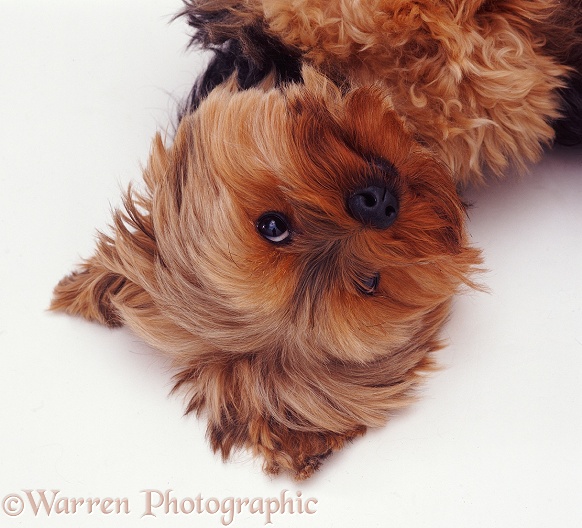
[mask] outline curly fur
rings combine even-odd
[[[185,13],[194,27],[202,27],[199,34],[204,43],[219,44],[230,38],[244,43],[253,56],[253,44],[244,34],[248,27],[260,28],[294,53],[299,51],[304,60],[320,68],[337,81],[368,83],[380,80],[388,87],[395,106],[411,132],[434,149],[459,182],[482,182],[485,172],[501,176],[511,165],[523,171],[528,164],[539,159],[544,145],[550,145],[554,137],[552,123],[559,119],[566,99],[560,96],[567,88],[570,61],[548,49],[547,38],[550,33],[557,49],[564,48],[558,41],[566,32],[554,30],[565,26],[555,20],[569,19],[570,27],[582,18],[577,0],[571,2],[511,0],[502,1],[450,0],[446,2],[379,0],[357,3],[357,9],[347,0],[246,0],[198,0],[187,3]],[[581,41],[578,31],[569,48],[579,51]],[[579,58],[575,66],[580,69]]]
[[[289,470],[298,478],[308,478],[327,456],[369,428],[383,425],[392,412],[410,402],[417,382],[434,367],[432,354],[442,346],[438,334],[449,313],[452,297],[464,286],[476,287],[471,277],[481,264],[480,252],[469,244],[465,226],[466,207],[457,192],[457,184],[482,181],[486,171],[500,175],[511,164],[521,168],[538,158],[543,145],[553,142],[555,126],[560,139],[571,144],[580,139],[580,0],[430,1],[376,0],[355,3],[347,0],[189,0],[181,13],[195,30],[191,44],[213,50],[214,56],[186,102],[172,146],[156,136],[144,176],[145,192],[127,191],[123,210],[115,211],[112,235],[100,234],[95,254],[56,286],[51,307],[111,326],[127,325],[151,345],[171,355],[178,370],[175,387],[189,395],[187,411],[207,415],[210,445],[225,457],[243,447],[264,458],[267,473]],[[346,201],[357,189],[376,184],[398,197],[398,217],[389,228],[379,229],[353,217]],[[258,234],[257,219],[270,210],[289,218],[291,243],[272,244]],[[373,290],[366,289],[372,276],[377,282]],[[567,35],[569,46],[561,45],[560,35]]]

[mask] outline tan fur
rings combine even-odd
[[[501,176],[510,166],[523,171],[529,163],[538,161],[544,146],[552,142],[554,134],[549,122],[559,116],[559,100],[555,90],[564,85],[569,70],[543,50],[547,39],[542,29],[560,9],[559,0],[446,0],[372,0],[356,3],[351,0],[198,0],[196,9],[227,10],[232,14],[216,29],[216,33],[229,34],[246,25],[264,24],[271,33],[286,44],[301,51],[306,61],[320,68],[337,81],[368,83],[382,81],[390,91],[394,104],[409,130],[433,149],[450,168],[454,178],[463,183],[483,181],[486,173]]]
[[[64,279],[56,288],[52,308],[111,325],[126,324],[151,345],[171,355],[178,369],[177,387],[187,391],[190,411],[206,414],[211,445],[225,457],[242,446],[265,458],[265,471],[291,470],[297,478],[307,478],[326,456],[369,428],[382,425],[393,411],[409,402],[418,379],[433,367],[430,353],[440,348],[438,332],[447,317],[451,299],[480,263],[479,252],[469,246],[464,227],[465,212],[448,169],[428,150],[415,141],[394,112],[389,94],[379,85],[342,92],[318,72],[304,68],[305,84],[273,89],[267,85],[238,93],[231,84],[215,89],[196,112],[183,118],[172,146],[166,148],[157,136],[145,174],[145,193],[127,192],[124,211],[115,213],[112,236],[100,235],[97,251],[78,272]],[[369,229],[347,214],[345,193],[367,182],[373,157],[390,160],[399,174],[391,183],[401,200],[398,222],[386,230]],[[294,243],[277,247],[259,236],[254,223],[261,213],[274,210],[284,212],[294,223]],[[382,276],[377,294],[367,297],[357,290],[357,283],[376,271]]]
[[[127,325],[146,341],[171,356],[177,369],[176,388],[187,393],[188,411],[206,415],[211,446],[225,458],[242,447],[263,458],[267,473],[289,470],[299,479],[309,477],[327,456],[370,428],[383,425],[392,412],[410,402],[419,379],[434,367],[432,353],[441,347],[438,334],[449,313],[452,296],[464,285],[475,286],[470,278],[480,265],[480,253],[469,244],[465,228],[465,209],[455,186],[482,182],[487,172],[500,176],[512,165],[520,169],[539,158],[542,148],[554,139],[550,123],[559,116],[560,92],[572,70],[559,63],[578,64],[581,18],[568,22],[579,1],[537,0],[186,0],[183,15],[191,14],[190,24],[202,31],[196,42],[228,52],[228,42],[244,53],[251,73],[274,64],[272,54],[280,53],[282,66],[301,57],[303,84],[285,84],[285,75],[251,78],[249,90],[238,91],[235,73],[227,82],[211,68],[210,95],[199,104],[197,91],[170,147],[157,135],[145,174],[145,192],[127,191],[123,210],[115,212],[112,235],[100,234],[96,253],[56,287],[52,308],[112,326]],[[399,198],[398,219],[385,230],[355,220],[348,210],[349,193],[378,181]],[[276,246],[258,233],[257,219],[276,210],[291,222],[292,242]],[[368,296],[363,287],[376,275],[379,287]],[[574,97],[570,113],[577,114]]]

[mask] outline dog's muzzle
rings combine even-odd
[[[348,199],[348,208],[352,217],[367,226],[379,229],[386,229],[392,225],[398,216],[399,205],[398,200],[390,190],[386,187],[372,185],[367,187],[357,190],[350,195]]]

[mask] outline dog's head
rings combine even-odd
[[[231,86],[217,87],[195,112],[182,120],[173,146],[166,151],[158,140],[146,176],[152,200],[146,200],[155,234],[156,253],[152,258],[146,285],[160,311],[191,333],[195,341],[230,354],[281,354],[368,362],[400,350],[435,322],[434,312],[447,303],[478,261],[477,251],[469,247],[464,229],[465,210],[447,170],[408,135],[391,109],[387,95],[374,86],[343,92],[320,75],[307,70],[304,84],[277,89],[252,89],[239,92]]]
[[[504,168],[510,158],[536,159],[540,143],[552,137],[548,119],[556,116],[554,99],[543,96],[561,85],[562,68],[540,78],[539,90],[507,89],[509,77],[521,87],[523,65],[533,66],[533,74],[552,64],[544,59],[523,61],[523,49],[538,57],[522,29],[510,38],[520,53],[508,53],[507,15],[480,1],[465,14],[472,16],[481,5],[480,23],[466,26],[500,38],[473,38],[470,48],[478,66],[462,61],[470,75],[460,84],[456,49],[466,49],[454,42],[454,61],[448,61],[449,34],[438,36],[450,14],[457,30],[460,17],[443,7],[443,17],[406,9],[420,24],[397,21],[410,37],[390,46],[377,38],[385,33],[385,23],[372,27],[358,6],[357,17],[366,26],[342,47],[345,27],[333,17],[326,37],[319,10],[312,10],[314,30],[305,31],[306,18],[290,14],[302,31],[288,34],[287,4],[275,2],[265,17],[260,2],[186,1],[183,13],[196,31],[191,41],[215,52],[186,103],[173,144],[167,148],[158,134],[144,176],[147,189],[143,195],[130,190],[125,197],[125,211],[116,211],[112,236],[100,235],[96,254],[56,287],[52,307],[112,325],[127,324],[153,346],[171,354],[180,368],[176,386],[188,385],[191,411],[208,411],[210,443],[226,457],[234,447],[248,446],[265,457],[267,472],[291,468],[300,479],[310,475],[324,457],[371,426],[382,425],[390,411],[408,402],[410,387],[430,364],[430,353],[439,347],[438,333],[447,316],[451,299],[480,263],[479,252],[467,243],[464,206],[453,181],[466,181],[470,169],[480,178],[481,159],[495,170]],[[501,109],[500,92],[507,98],[509,136],[492,127],[490,108]],[[491,64],[501,65],[514,76],[490,74]],[[492,42],[498,42],[502,61],[492,61]],[[394,47],[399,68],[383,55]],[[318,64],[339,86],[311,68]],[[533,95],[527,104],[521,104],[524,91]],[[505,113],[499,111],[496,126],[503,124]],[[423,98],[414,99],[418,82]],[[284,22],[277,26],[278,5]],[[469,31],[452,32],[465,38]]]
[[[343,90],[306,67],[302,83],[270,88],[268,79],[258,87],[240,91],[233,82],[219,86],[191,113],[182,118],[173,144],[167,149],[158,134],[144,176],[147,192],[140,194],[130,191],[125,198],[125,210],[115,213],[113,236],[101,235],[96,254],[56,287],[52,307],[110,324],[126,324],[152,345],[171,354],[183,370],[177,382],[190,388],[190,410],[208,410],[211,443],[227,457],[233,446],[247,445],[266,456],[268,472],[285,466],[306,477],[330,451],[342,445],[334,434],[357,435],[367,426],[382,425],[389,411],[404,404],[419,372],[430,366],[429,353],[439,347],[438,332],[448,314],[450,299],[479,263],[479,252],[468,245],[465,229],[465,209],[446,168],[406,132],[383,89],[373,86]]]

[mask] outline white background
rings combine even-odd
[[[204,437],[204,421],[184,416],[181,398],[169,396],[172,373],[167,363],[126,330],[111,330],[77,319],[45,312],[55,283],[92,250],[96,228],[106,229],[111,208],[119,203],[120,189],[139,177],[154,133],[172,126],[178,101],[188,92],[201,59],[184,51],[187,40],[184,22],[167,23],[180,6],[179,0],[73,1],[0,1],[0,499],[23,490],[54,489],[67,498],[108,497],[128,498],[132,512],[126,515],[79,512],[67,515],[34,514],[28,504],[20,516],[10,517],[0,508],[0,526],[51,527],[221,526],[220,514],[178,515],[162,512],[144,518],[144,489],[173,490],[176,498],[277,497],[286,488],[291,497],[317,498],[317,514],[275,514],[274,527],[576,527],[582,525],[582,150],[556,149],[520,181],[514,178],[468,194],[473,204],[469,226],[474,243],[483,248],[489,272],[481,278],[491,292],[459,295],[444,335],[450,345],[439,354],[443,369],[427,379],[420,401],[393,419],[384,429],[372,431],[329,460],[312,480],[298,484],[286,477],[268,478],[247,454],[226,465],[210,451]],[[241,513],[230,526],[248,527],[265,525],[265,515]]]

